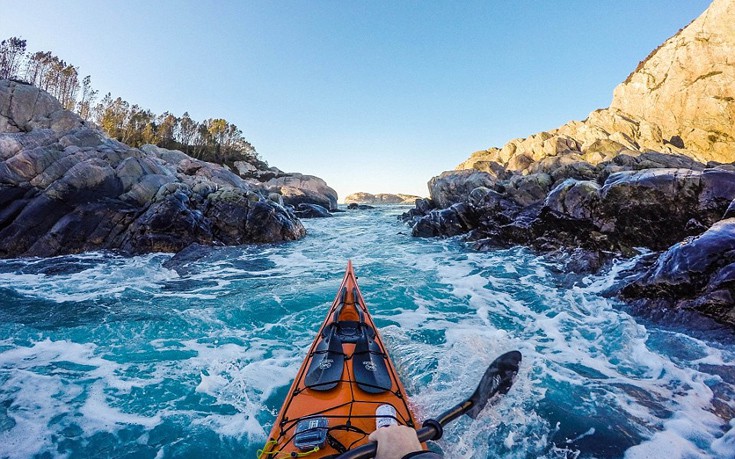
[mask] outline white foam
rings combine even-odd
[[[41,263],[51,266],[55,263],[67,263],[84,262],[87,267],[79,272],[52,274],[26,274],[15,272],[0,272],[0,284],[12,285],[14,290],[22,295],[49,300],[59,303],[88,301],[104,297],[109,298],[118,298],[127,291],[145,292],[160,289],[160,283],[177,277],[175,273],[160,267],[161,261],[169,256],[155,254],[126,258],[104,253],[89,253],[82,255],[65,256],[40,260],[32,259],[27,261],[29,267]]]
[[[538,259],[531,260],[515,281],[493,276],[492,271],[503,275],[511,270],[494,271],[499,264],[493,256],[468,254],[469,263],[447,259],[437,269],[441,281],[449,285],[451,294],[475,309],[488,327],[492,327],[490,315],[521,319],[523,324],[518,337],[524,342],[520,346],[524,353],[524,366],[533,361],[538,370],[558,383],[598,387],[595,392],[608,393],[608,399],[631,418],[644,421],[642,435],[651,435],[650,440],[629,451],[635,458],[641,451],[653,452],[663,441],[672,447],[663,450],[675,457],[721,454],[707,449],[709,444],[718,441],[724,444],[729,440],[716,437],[723,421],[710,412],[712,392],[704,382],[711,377],[700,375],[695,366],[681,368],[667,357],[648,348],[648,331],[624,312],[614,309],[614,303],[596,295],[614,282],[611,277],[588,277],[587,282],[567,290],[558,288]],[[693,339],[690,343],[708,354],[696,362],[722,364],[721,352]],[[531,391],[522,395],[527,407],[544,396],[534,389],[517,385],[511,391]],[[598,373],[602,379],[589,379],[568,368],[569,365],[581,365]],[[539,309],[517,299],[526,296],[524,290],[533,292],[534,298],[544,298],[544,307]],[[535,432],[543,429],[542,423],[532,417],[518,431]],[[449,354],[471,369],[477,365],[465,355],[454,355],[450,349]],[[658,413],[663,408],[674,412],[672,420],[661,420]],[[476,339],[464,342],[461,347],[483,349]],[[507,449],[518,446],[506,436],[501,441]],[[591,428],[570,442],[594,435],[595,429]],[[472,324],[467,331],[476,338],[483,334]],[[445,395],[455,396],[448,387],[438,386]],[[458,336],[447,331],[448,346]],[[493,341],[507,342],[510,336],[496,336]],[[616,273],[632,262],[614,266]],[[482,444],[474,452],[482,457]],[[528,454],[530,446],[524,445],[521,450]],[[459,322],[471,324],[473,320],[466,318]],[[451,330],[462,329],[461,325],[453,325]],[[638,398],[646,393],[650,400]],[[463,455],[451,446],[449,450]],[[647,431],[645,425],[654,427]]]
[[[104,392],[105,385],[104,381],[94,383],[87,391],[86,396],[86,400],[82,407],[78,411],[83,416],[79,421],[87,436],[96,432],[113,432],[130,425],[139,425],[150,429],[161,423],[161,415],[145,416],[128,413],[121,410],[110,405]]]
[[[8,409],[8,415],[16,425],[7,431],[0,432],[0,455],[11,457],[30,457],[52,447],[52,434],[48,426],[62,415],[61,425],[72,423],[79,425],[88,436],[98,431],[115,431],[126,425],[136,424],[150,428],[161,422],[159,417],[148,417],[126,413],[109,405],[104,391],[109,389],[126,391],[141,384],[140,380],[127,380],[117,377],[121,365],[98,356],[96,345],[89,343],[81,344],[65,340],[55,341],[47,338],[27,346],[20,346],[0,352],[0,369],[9,376],[3,387],[3,393],[13,402]],[[80,381],[75,374],[82,371],[85,376]]]
[[[729,423],[729,429],[721,437],[714,440],[711,446],[712,452],[724,459],[730,459],[735,458],[735,419],[731,419]]]

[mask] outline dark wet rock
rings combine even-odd
[[[573,249],[562,249],[549,253],[549,258],[555,261],[561,265],[561,271],[565,273],[584,274],[588,274],[598,272],[611,258],[608,252],[593,250],[589,250],[578,247]]]
[[[327,209],[321,206],[314,204],[304,203],[298,204],[295,212],[296,216],[300,218],[324,218],[333,216]]]
[[[587,220],[591,221],[593,217],[597,212],[599,208],[601,200],[600,186],[596,182],[590,181],[579,181],[571,178],[566,180],[556,187],[549,193],[544,202],[544,206],[551,211],[569,218],[579,220]]]
[[[412,226],[422,217],[426,216],[430,212],[434,209],[436,209],[436,207],[431,199],[422,198],[415,201],[415,207],[410,209],[399,217],[399,221],[400,220]]]
[[[352,210],[366,210],[375,209],[375,207],[370,205],[364,204],[359,204],[355,202],[354,202],[347,204],[347,209]]]
[[[526,206],[537,203],[544,200],[553,185],[554,181],[549,174],[541,172],[528,175],[515,175],[509,181],[504,191],[509,198],[521,206]]]
[[[432,210],[426,215],[418,219],[412,230],[412,235],[418,237],[453,236],[465,233],[474,227],[473,217],[471,211],[465,203],[459,203],[453,205],[446,209],[436,210]]]
[[[654,298],[665,302],[674,307],[695,309],[715,318],[735,325],[735,219],[731,218],[717,223],[701,235],[687,239],[673,246],[661,254],[653,265],[637,279],[623,288],[621,293],[626,299],[647,298]]]
[[[686,169],[650,169],[639,171],[628,171],[614,174],[609,177],[601,191],[600,214],[593,217],[593,221],[602,232],[614,235],[625,244],[643,246],[656,250],[663,250],[686,237],[696,234],[701,226],[708,227],[721,218],[735,194],[735,190],[730,182],[735,181],[735,173],[714,170],[698,171]],[[700,224],[689,223],[693,219]]]
[[[436,207],[435,203],[430,199],[423,198],[415,200],[415,206],[416,210],[424,215]]]
[[[564,246],[614,251],[618,253],[631,254],[634,247],[645,247],[655,250],[663,250],[686,237],[701,233],[723,217],[735,197],[735,173],[724,169],[707,169],[703,170],[658,168],[617,172],[609,176],[602,186],[597,181],[569,178],[552,187],[555,179],[545,172],[514,176],[510,179],[476,187],[466,193],[462,201],[465,205],[461,220],[468,223],[459,227],[454,225],[447,226],[453,236],[462,226],[474,231],[471,238],[497,240],[505,236],[513,243],[533,241],[532,245],[554,249]],[[432,222],[431,231],[423,229],[417,233],[426,235],[441,231],[444,225],[437,224],[440,212],[433,211],[433,216],[423,223]],[[427,214],[427,210],[418,207],[406,216],[413,221]],[[449,180],[441,179],[446,183],[459,176],[453,174]],[[452,199],[460,199],[459,193]]]
[[[266,199],[238,176],[221,166],[196,160],[178,151],[164,149],[149,145],[135,149],[108,138],[94,127],[88,126],[72,113],[63,111],[51,96],[28,85],[0,81],[0,148],[0,257],[31,256],[47,256],[101,249],[115,249],[130,253],[158,251],[176,252],[193,243],[210,244],[241,244],[251,242],[269,242],[297,239],[305,234],[304,228],[295,216],[278,204]],[[35,97],[40,101],[31,107],[24,105]]]

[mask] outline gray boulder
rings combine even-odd
[[[507,183],[504,190],[506,195],[512,200],[519,205],[524,206],[535,204],[544,200],[551,189],[554,182],[553,178],[549,174],[541,172],[528,175],[514,175]]]
[[[447,171],[436,177],[433,177],[428,183],[430,198],[437,207],[446,208],[455,203],[463,202],[472,190],[478,187],[484,187],[491,188],[496,184],[496,180],[490,173],[474,170],[463,170],[459,171]]]
[[[319,177],[297,173],[285,173],[272,167],[276,170],[266,175],[257,174],[248,180],[250,184],[263,189],[270,193],[277,193],[281,195],[285,205],[297,206],[302,203],[319,205],[330,211],[337,210],[338,193],[327,185],[325,181]]]
[[[656,250],[663,250],[688,236],[699,234],[721,218],[735,195],[735,173],[721,170],[711,170],[699,171],[687,169],[649,169],[640,171],[627,171],[611,175],[601,189],[600,212],[591,219],[602,232],[613,234],[626,245],[643,246]]]
[[[544,207],[550,211],[570,219],[581,220],[591,220],[597,213],[601,200],[600,187],[596,182],[590,181],[579,181],[571,178],[566,180],[556,187],[549,193],[544,202]]]
[[[60,132],[72,129],[83,125],[84,123],[79,116],[71,112],[64,110],[60,103],[48,93],[33,86],[6,80],[0,80],[0,132],[28,132],[35,129],[50,129],[55,132]]]

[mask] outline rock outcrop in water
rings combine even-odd
[[[248,183],[269,193],[276,193],[281,195],[284,204],[297,207],[301,204],[314,204],[325,208],[330,211],[337,210],[338,193],[327,185],[325,181],[319,177],[297,173],[286,173],[274,167],[264,170],[255,169],[247,170],[240,169],[240,174]]]
[[[419,196],[403,194],[394,194],[384,193],[374,194],[363,192],[359,192],[348,195],[344,200],[345,204],[350,204],[381,205],[412,204],[417,200],[421,198]]]
[[[479,249],[520,244],[559,255],[573,271],[595,271],[611,256],[634,255],[638,246],[664,252],[653,266],[623,290],[625,298],[694,309],[735,325],[735,284],[730,281],[731,221],[721,219],[735,216],[735,125],[735,0],[717,0],[697,19],[653,52],[615,91],[611,108],[594,111],[585,121],[569,123],[556,130],[514,140],[504,146],[475,153],[454,171],[445,172],[429,181],[430,199],[417,201],[417,206],[403,216],[412,223],[414,236],[448,236],[463,234]]]
[[[130,253],[157,251],[177,251],[193,243],[234,245],[252,242],[268,242],[298,239],[305,234],[304,227],[291,211],[264,197],[263,193],[224,167],[194,159],[179,151],[167,150],[150,145],[137,150],[110,139],[72,113],[67,111],[50,95],[30,85],[4,80],[0,84],[0,257],[31,256],[47,256],[101,249],[115,249]]]
[[[660,255],[653,265],[635,280],[622,290],[623,296],[630,299],[643,299],[672,307],[697,309],[731,323],[735,324],[735,236],[735,218],[728,218],[717,223],[700,235],[688,238],[674,245]]]

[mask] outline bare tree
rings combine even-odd
[[[0,79],[5,79],[16,78],[19,76],[18,71],[26,50],[26,40],[23,40],[17,37],[12,37],[8,39],[0,41]]]

